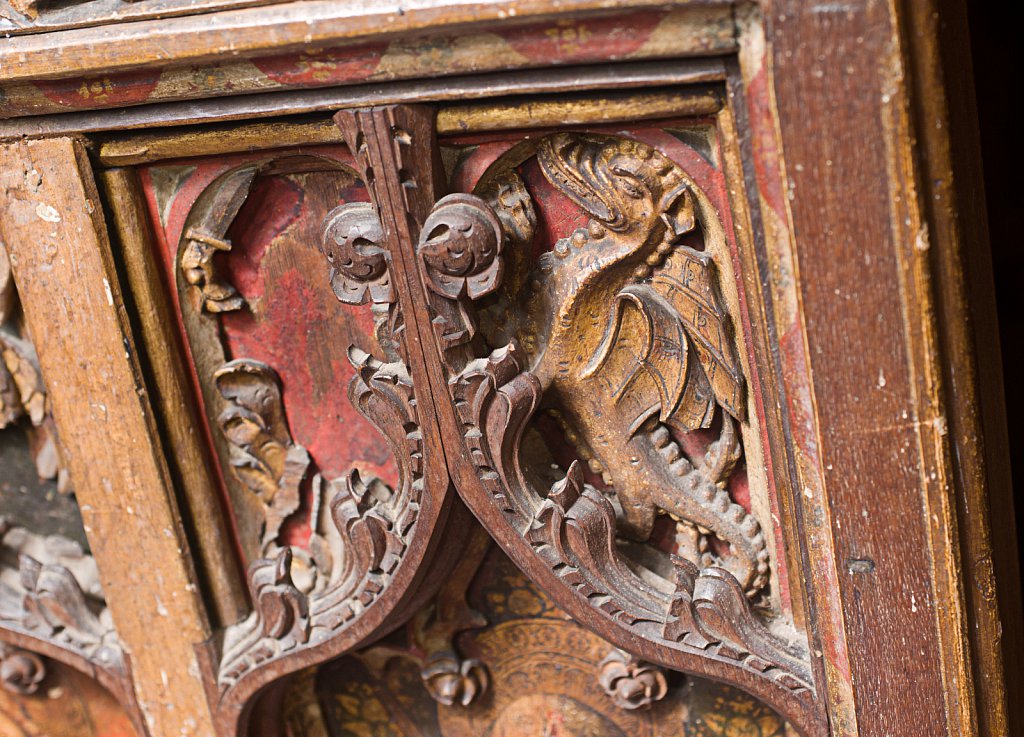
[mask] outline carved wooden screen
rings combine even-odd
[[[995,578],[1013,580],[1011,530],[990,523],[988,508],[1008,509],[997,392],[985,342],[983,218],[955,126],[968,124],[944,96],[966,72],[948,3],[530,0],[355,3],[212,0],[0,0],[0,233],[0,454],[43,485],[24,494],[0,478],[0,679],[10,692],[66,690],[44,717],[75,726],[90,716],[72,703],[81,692],[117,730],[147,735],[428,737],[542,735],[824,735],[1007,732],[1001,658],[1013,661],[1014,587],[996,597]],[[0,735],[27,720],[0,699]],[[44,509],[74,522],[59,527],[37,517]]]
[[[699,86],[679,94],[645,99],[655,121],[605,125],[598,106],[584,107],[579,124],[436,135],[435,108],[420,104],[342,111],[335,116],[338,143],[206,158],[165,159],[137,170],[156,259],[170,292],[218,474],[253,606],[222,611],[224,627],[201,652],[218,723],[226,733],[245,729],[264,704],[283,703],[294,726],[322,705],[326,721],[340,734],[516,734],[577,713],[566,734],[657,734],[735,718],[769,735],[783,729],[780,716],[808,735],[825,729],[799,606],[794,602],[780,515],[792,490],[768,439],[782,439],[781,419],[758,377],[758,361],[776,349],[763,316],[740,153],[724,89]],[[348,658],[289,689],[283,677],[347,653]],[[507,647],[534,654],[508,659]]]

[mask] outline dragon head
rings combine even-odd
[[[678,166],[650,146],[635,140],[592,134],[557,133],[545,138],[538,148],[537,156],[544,176],[607,230],[616,235],[618,239],[633,241],[629,236],[633,234],[663,232],[662,227],[668,228],[675,237],[695,227],[695,215],[687,184]],[[641,246],[649,239],[642,239],[636,245]]]

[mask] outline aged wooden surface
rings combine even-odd
[[[851,6],[812,13],[801,2],[777,2],[766,15],[772,47],[781,136],[785,150],[807,350],[811,367],[824,491],[827,499],[842,613],[841,631],[823,632],[824,639],[845,638],[853,708],[833,696],[834,729],[843,734],[879,735],[896,733],[973,734],[978,731],[978,706],[972,677],[951,461],[947,402],[935,330],[930,236],[912,148],[911,100],[901,44],[900,17],[890,5]],[[913,683],[914,706],[907,705],[907,681]]]
[[[439,135],[456,135],[460,133],[620,121],[636,121],[652,119],[713,114],[721,108],[720,97],[710,90],[703,93],[686,90],[674,93],[606,94],[595,96],[575,96],[566,100],[541,99],[527,104],[497,104],[485,102],[469,106],[455,105],[439,109],[436,127]],[[263,123],[171,133],[142,134],[103,141],[96,145],[96,157],[100,163],[110,166],[127,166],[167,159],[232,153],[236,152],[343,142],[343,137],[329,118],[301,123]]]
[[[45,386],[39,370],[35,348],[24,334],[23,322],[9,258],[5,249],[0,243],[0,430],[19,424],[25,426],[39,478],[56,481],[58,490],[65,494],[71,491],[66,469],[61,459],[60,445],[50,412]]]
[[[123,265],[130,291],[131,304],[139,325],[141,342],[145,351],[145,364],[152,376],[153,395],[165,430],[167,445],[175,450],[167,459],[177,475],[186,501],[187,517],[196,541],[196,564],[209,590],[216,624],[225,626],[239,620],[246,611],[247,601],[229,520],[218,501],[221,497],[220,487],[199,421],[200,416],[191,399],[192,386],[182,360],[182,349],[166,299],[166,292],[153,248],[151,232],[136,175],[130,170],[116,169],[103,172],[102,181],[116,235],[116,256]]]
[[[130,336],[96,189],[81,143],[67,139],[6,145],[0,152],[5,213],[0,229],[10,254],[17,287],[26,307],[26,322],[39,351],[40,366],[47,379],[55,418],[63,439],[87,531],[113,619],[132,664],[140,709],[153,734],[212,734],[212,724],[192,645],[205,637],[208,630],[169,475]]]
[[[141,733],[134,729],[121,704],[110,694],[89,677],[65,666],[49,662],[41,680],[34,684],[35,690],[30,694],[13,693],[6,689],[0,690],[0,733],[6,737],[139,737]]]
[[[11,35],[93,26],[157,17],[166,17],[206,12],[213,10],[266,4],[267,0],[166,0],[123,3],[119,0],[73,0],[69,3],[55,3],[50,0],[0,0],[0,32]]]
[[[244,59],[219,57],[199,65],[112,72],[93,77],[33,81],[0,87],[5,103],[3,117],[11,117],[130,106],[221,95],[382,82],[426,76],[444,76],[555,65],[579,65],[612,58],[627,60],[674,58],[723,50],[732,43],[731,18],[722,9],[695,8],[673,11],[662,9],[616,16],[582,17],[524,25],[508,19],[481,32],[470,29],[451,34],[405,37],[389,41],[373,39],[348,46],[325,48],[303,47],[302,51]]]
[[[0,660],[0,679],[7,690],[25,695],[34,694],[46,677],[47,669],[57,663],[64,663],[95,680],[118,700],[136,726],[141,728],[142,722],[134,692],[130,666],[113,624],[100,587],[96,562],[77,542],[61,536],[40,534],[10,523],[0,516]]]
[[[466,510],[454,507],[429,393],[420,370],[408,362],[400,294],[389,289],[386,251],[377,249],[371,271],[387,298],[383,310],[350,307],[363,301],[345,289],[310,242],[320,242],[323,221],[366,211],[365,189],[355,178],[345,148],[296,149],[284,157],[257,154],[144,170],[145,192],[164,267],[173,280],[186,341],[230,488],[254,611],[203,646],[204,673],[219,729],[225,734],[247,734],[249,722],[269,728],[281,690],[274,684],[289,673],[344,653],[400,622],[440,585],[461,549],[466,530]],[[439,543],[451,515],[451,535]]]
[[[577,737],[782,737],[786,728],[782,719],[768,708],[734,689],[636,662],[572,620],[493,545],[488,553],[473,561],[480,569],[460,586],[468,609],[478,617],[475,626],[457,635],[458,647],[489,674],[488,695],[465,707],[436,702],[416,672],[423,661],[419,638],[423,626],[443,604],[440,600],[425,607],[408,626],[381,642],[323,668],[312,687],[325,719],[324,732],[336,737],[473,737],[484,734],[506,737],[535,737],[543,734]],[[293,727],[297,737],[313,737],[318,732],[300,730],[297,718]]]
[[[480,553],[448,478],[491,534],[540,589],[576,620],[566,648],[587,655],[586,707],[609,716],[608,734],[644,734],[646,714],[675,709],[679,669],[721,679],[754,693],[807,735],[986,734],[1010,733],[1002,667],[1019,659],[1019,589],[995,581],[1015,576],[1013,534],[989,517],[1010,507],[996,361],[977,357],[993,339],[985,293],[989,272],[973,154],[948,136],[973,136],[971,114],[947,90],[967,89],[956,1],[826,4],[792,0],[747,4],[591,0],[551,2],[369,4],[309,1],[61,33],[59,46],[26,34],[0,48],[0,76],[10,115],[79,110],[0,122],[0,138],[91,131],[98,162],[143,168],[144,204],[123,169],[107,175],[124,253],[161,250],[168,263],[125,258],[148,356],[179,345],[195,365],[137,365],[98,211],[81,143],[11,142],[0,159],[14,218],[1,221],[46,376],[56,376],[54,411],[89,488],[82,496],[101,568],[115,588],[109,598],[148,712],[161,696],[156,656],[139,648],[151,635],[184,665],[196,641],[218,729],[232,737],[251,726],[272,730],[280,711],[320,735],[320,710],[281,679],[324,660],[349,652],[409,619],[402,647],[391,638],[352,659],[322,711],[341,733],[421,734],[426,723],[447,735],[553,728],[588,733],[570,693],[511,696],[506,679],[545,679],[537,663],[511,666],[486,647],[488,619],[465,592]],[[173,579],[144,591],[183,591],[194,583],[160,443],[187,448],[173,467],[216,613],[208,630],[196,590],[175,601],[185,629],[156,618],[167,601],[125,603],[138,571],[114,567],[143,517],[170,536],[138,536]],[[314,383],[351,376],[349,399],[387,437],[399,471],[346,457],[324,416],[356,434],[374,433],[337,408],[344,392],[310,393],[298,366],[319,365]],[[241,622],[239,582],[216,562],[233,554],[225,523],[198,511],[221,483],[229,487],[254,610]],[[738,730],[723,699],[694,730],[703,735]],[[197,680],[180,675],[177,692],[210,728]],[[14,652],[7,667],[15,687],[32,687],[33,661]],[[749,734],[781,731],[776,715],[750,705]],[[210,426],[196,437],[189,382],[198,384]],[[327,257],[317,297],[293,276]],[[47,200],[58,159],[82,175]],[[172,336],[176,295],[159,294],[177,273],[185,335]],[[78,223],[89,247],[68,250],[59,235]],[[374,325],[374,340],[362,344],[347,314]],[[147,383],[165,419],[159,435],[148,414]],[[68,322],[51,303],[55,291],[77,308]],[[69,366],[58,336],[92,364]],[[315,350],[290,354],[283,327]],[[283,242],[321,246],[284,259]],[[160,709],[159,733],[185,723]],[[311,314],[329,315],[335,329],[317,332]],[[664,122],[677,115],[700,121],[684,131]],[[356,170],[367,186],[329,183]],[[290,206],[295,220],[262,242]],[[213,445],[225,467],[204,467]],[[113,365],[106,384],[88,370]],[[660,131],[625,125],[649,118]],[[432,109],[387,104],[431,101]]]
[[[436,403],[446,437],[464,436],[466,453],[449,455],[449,467],[462,497],[511,557],[573,616],[616,644],[657,663],[730,681],[764,697],[808,734],[824,733],[824,726],[798,636],[776,638],[749,609],[743,586],[763,586],[767,557],[745,572],[739,542],[757,537],[757,529],[731,510],[728,494],[710,484],[701,497],[721,516],[721,523],[698,509],[671,508],[683,523],[691,516],[692,543],[679,542],[679,555],[658,564],[651,547],[642,563],[627,564],[616,549],[615,535],[629,530],[630,522],[619,522],[607,497],[586,482],[578,460],[545,493],[536,491],[521,446],[526,426],[554,377],[571,376],[575,362],[571,340],[557,370],[529,363],[548,319],[561,328],[573,326],[572,306],[556,318],[542,294],[529,302],[539,313],[524,319],[524,349],[500,346],[515,335],[514,319],[496,318],[495,352],[481,354],[473,301],[493,293],[506,278],[514,295],[526,282],[539,291],[538,275],[529,280],[521,264],[504,266],[504,246],[512,259],[533,240],[534,208],[517,174],[501,167],[487,171],[476,189],[483,198],[459,193],[438,199],[446,189],[436,147],[427,146],[422,137],[433,128],[429,109],[399,106],[341,113],[336,116],[374,197],[385,232],[398,235],[404,269],[414,277],[415,326],[435,386],[449,386],[453,404]],[[672,251],[686,264],[686,247],[676,241],[687,233],[687,197],[702,197],[670,163],[646,144],[601,138],[588,147],[585,138],[556,134],[514,146],[507,155],[517,164],[536,155],[547,178],[577,204],[597,222],[560,238],[539,274],[553,275],[557,258],[580,258],[587,271],[578,288],[607,289],[622,274],[643,284]],[[652,375],[671,375],[672,364],[688,353],[666,349],[664,357],[647,357],[641,339],[637,347],[606,346],[581,374],[594,375],[607,362],[625,372],[620,391],[630,398],[612,412],[639,419],[628,432],[606,416],[600,422],[607,432],[602,439],[594,417],[569,417],[599,443],[602,468],[617,444],[629,441],[658,407],[671,423],[678,407],[681,428],[693,427],[681,418],[697,413],[696,427],[708,421],[716,403],[689,382],[701,383],[700,367],[678,382],[666,377],[659,406],[657,382],[649,385],[640,365],[652,365]],[[701,476],[728,468],[736,452],[724,435],[705,460],[708,471],[696,472],[663,427],[641,432],[661,454],[636,448],[629,463],[656,478],[661,464],[675,463],[691,491],[702,486]],[[694,353],[724,363],[724,329],[715,329],[708,280],[695,271],[678,284],[700,295],[701,306],[686,306],[685,294],[667,293],[707,331]],[[736,406],[738,391],[726,368],[714,363],[715,400]],[[723,561],[701,545],[701,530],[710,528],[732,544],[734,556]],[[629,506],[629,473],[612,481],[622,509]],[[710,239],[723,237],[701,198],[702,225]],[[588,240],[618,244],[607,252],[586,248]],[[651,531],[634,522],[632,535],[643,541]],[[401,191],[400,181],[414,181],[417,185]],[[666,317],[673,309],[659,297]],[[651,566],[643,577],[633,567]],[[744,577],[740,582],[720,564]],[[654,345],[668,343],[660,333]]]
[[[722,79],[724,72],[720,59],[698,59],[668,60],[661,62],[626,62],[613,68],[597,65],[545,70],[525,70],[512,73],[500,72],[439,80],[409,81],[205,99],[184,104],[162,103],[113,111],[86,111],[13,120],[0,120],[0,139],[118,130],[136,130],[190,124],[211,123],[326,111],[378,104],[423,101],[460,101],[518,94],[553,93],[575,93],[592,90],[622,90],[648,86],[669,86]]]
[[[974,105],[960,103],[975,98],[972,69],[955,50],[969,47],[966,2],[948,1],[908,4],[906,36],[913,83],[915,123],[919,143],[920,180],[929,219],[937,318],[944,384],[948,392],[949,435],[954,449],[952,480],[956,495],[972,654],[973,678],[979,691],[978,716],[981,734],[1016,734],[1024,730],[1024,702],[1005,695],[1022,693],[1022,669],[1011,666],[1024,656],[1019,564],[1013,512],[1015,504],[1006,437],[1006,412],[997,323],[1009,316],[997,315],[993,271],[983,191],[977,115]]]
[[[143,21],[102,28],[70,30],[61,34],[62,44],[55,48],[44,34],[9,38],[0,50],[0,83],[86,74],[110,75],[114,71],[166,66],[168,59],[177,64],[191,64],[228,57],[243,58],[269,53],[302,52],[356,40],[373,40],[402,34],[425,33],[436,27],[454,27],[464,35],[471,29],[502,23],[504,33],[511,31],[534,19],[548,23],[530,35],[544,36],[546,28],[579,27],[597,11],[617,10],[627,25],[640,9],[662,9],[673,4],[681,8],[675,12],[689,18],[690,33],[670,32],[655,57],[716,54],[735,49],[730,3],[719,0],[674,3],[663,0],[575,0],[560,3],[559,12],[577,14],[553,19],[549,0],[507,0],[503,2],[444,2],[420,0],[400,4],[373,0],[304,0],[262,8],[249,8],[219,12],[213,25],[205,17],[185,17]],[[567,37],[568,43],[551,45],[532,63],[518,55],[500,54],[492,58],[493,39],[466,57],[471,70],[486,71],[488,58],[492,68],[543,66],[569,51],[562,63],[586,63],[587,57],[607,59],[607,42],[592,49],[578,43],[579,33]],[[434,71],[443,73],[445,67],[438,65]]]

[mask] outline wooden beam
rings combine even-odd
[[[246,8],[190,16],[144,20],[94,28],[73,29],[59,32],[59,39],[42,34],[8,37],[0,49],[0,81],[5,82],[110,73],[121,70],[167,66],[170,59],[177,65],[301,51],[401,34],[426,33],[438,28],[465,33],[498,23],[521,24],[530,20],[553,21],[551,0],[481,0],[474,2],[443,0],[301,0],[269,6]],[[678,34],[672,55],[713,55],[734,50],[730,0],[675,1],[657,0],[561,0],[559,10],[562,15],[665,8],[673,5],[694,17],[694,34]]]
[[[586,125],[714,114],[721,108],[721,97],[710,89],[702,88],[697,92],[679,91],[656,93],[607,94],[556,100],[518,101],[511,103],[483,103],[476,105],[459,105],[438,110],[436,127],[439,135],[455,135],[488,131],[539,128],[570,124]],[[281,121],[180,130],[173,132],[140,134],[103,141],[95,146],[96,157],[100,164],[110,166],[129,166],[172,158],[218,155],[243,151],[271,150],[294,146],[344,143],[341,134],[329,118],[296,123]]]
[[[28,327],[35,344],[85,526],[114,622],[131,660],[139,704],[152,735],[212,735],[212,723],[193,648],[210,634],[173,488],[129,328],[95,182],[81,143],[70,138],[13,143],[0,148],[0,235],[9,252]]]

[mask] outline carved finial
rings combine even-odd
[[[582,469],[579,460],[574,460],[571,464],[565,477],[553,485],[547,497],[552,501],[565,513],[573,506],[583,492],[584,484]]]
[[[276,640],[293,640],[305,643],[309,633],[308,605],[306,597],[295,586],[291,577],[292,551],[285,546],[274,559],[262,559],[254,562],[250,567],[250,588],[263,635]]]
[[[428,693],[438,702],[449,707],[457,703],[463,706],[468,706],[482,693],[487,689],[489,682],[488,671],[481,661],[474,659],[462,659],[453,651],[445,651],[430,655],[421,671],[421,676]]]
[[[665,672],[662,668],[642,661],[616,648],[599,665],[599,682],[605,692],[619,708],[630,710],[647,709],[652,704],[664,698],[668,690]]]

